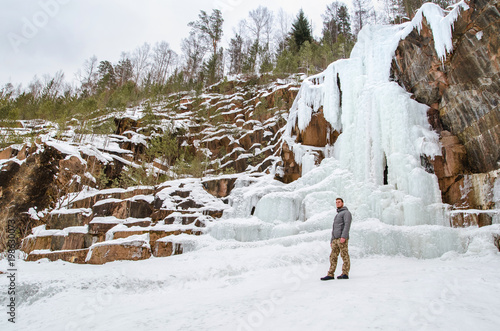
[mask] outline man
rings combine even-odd
[[[348,276],[350,268],[350,260],[348,250],[349,231],[351,226],[352,216],[348,209],[344,205],[343,198],[337,198],[336,201],[337,213],[333,223],[331,245],[332,251],[330,257],[330,267],[327,276],[320,278],[324,281],[334,279],[334,273],[336,268],[339,252],[343,261],[341,276],[336,277],[339,279],[348,279]]]

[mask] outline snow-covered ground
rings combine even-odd
[[[448,253],[439,258],[426,260],[396,256],[361,256],[353,251],[350,280],[319,281],[328,269],[329,240],[313,240],[290,245],[269,242],[262,245],[226,241],[195,251],[167,258],[154,258],[138,262],[122,261],[99,265],[79,265],[63,262],[17,262],[18,270],[17,290],[19,303],[15,325],[8,324],[6,313],[0,320],[0,330],[332,330],[497,330],[500,320],[497,309],[500,292],[500,255],[495,247],[484,248],[480,253]],[[7,288],[7,279],[3,274],[0,278],[2,290]],[[2,303],[6,302],[6,291],[1,291],[0,298]],[[7,269],[3,260],[0,269]]]

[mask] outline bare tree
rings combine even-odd
[[[266,42],[268,45],[272,27],[273,20],[274,18],[272,12],[265,7],[259,6],[257,9],[250,11],[249,16],[250,20],[246,21],[246,26],[250,31],[253,35],[254,39],[260,44],[261,40],[261,34],[264,33],[266,34]]]
[[[40,80],[36,74],[28,85],[28,89],[31,94],[34,98],[38,98],[40,97],[42,92],[43,86],[42,82]]]
[[[249,20],[243,20],[242,23],[246,29],[251,33],[251,37],[250,44],[246,52],[248,55],[246,68],[251,72],[259,70],[260,65],[264,59],[269,62],[270,54],[269,55],[271,37],[273,29],[274,14],[267,8],[260,5],[258,8],[249,12]]]
[[[328,44],[332,45],[337,42],[337,37],[339,32],[338,29],[338,24],[337,19],[339,10],[342,4],[338,0],[328,5],[326,10],[324,14],[322,14],[323,22],[323,38]]]
[[[150,60],[151,45],[148,43],[144,43],[143,45],[136,48],[133,52],[131,59],[133,70],[133,79],[137,85],[143,84],[142,83],[150,66]]]
[[[94,93],[98,78],[98,58],[94,55],[86,60],[84,62],[82,70],[79,69],[76,76],[79,81],[81,85],[81,89],[90,93]]]
[[[275,39],[277,47],[277,53],[281,53],[285,49],[286,41],[288,37],[291,26],[291,22],[292,20],[289,14],[285,12],[281,7],[277,14],[277,28],[275,31]]]
[[[197,75],[201,69],[201,65],[207,49],[206,45],[202,42],[200,40],[201,37],[192,31],[189,37],[182,40],[181,44],[181,48],[184,54],[185,60],[185,70],[189,79],[193,79]]]
[[[373,8],[372,8],[370,0],[353,0],[354,14],[354,35],[356,36],[363,27],[363,26],[367,24],[370,18]]]
[[[151,55],[151,74],[153,82],[160,85],[164,85],[168,76],[169,70],[173,64],[176,58],[176,53],[172,50],[167,42],[163,41],[158,43],[154,46],[153,51]]]
[[[62,70],[60,70],[52,77],[47,74],[43,76],[43,87],[41,93],[42,98],[55,99],[58,95],[58,94],[62,92],[64,87],[64,74]]]

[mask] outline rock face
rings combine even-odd
[[[340,133],[334,130],[329,123],[325,120],[322,109],[321,107],[320,110],[312,115],[309,125],[302,131],[296,126],[292,132],[292,136],[296,136],[295,142],[307,146],[311,147],[310,151],[315,157],[315,164],[319,164],[325,157],[322,151],[314,148],[315,146],[320,148],[333,145],[337,139]],[[293,152],[286,141],[284,141],[281,146],[281,155],[283,172],[281,174],[277,174],[276,179],[283,181],[285,183],[289,183],[294,181],[301,177],[302,173],[302,167],[296,160]]]
[[[93,264],[101,264],[118,260],[142,260],[151,257],[151,251],[148,241],[142,240],[141,236],[132,236],[125,240],[115,240],[98,244],[91,247],[86,258],[86,263]]]
[[[33,234],[23,238],[21,249],[28,254],[27,261],[35,261],[39,259],[46,258],[52,261],[59,259],[70,262],[79,263],[101,264],[119,260],[142,260],[152,256],[163,257],[180,254],[192,248],[198,236],[205,235],[207,223],[212,222],[221,217],[225,209],[229,207],[217,195],[225,196],[226,190],[234,185],[235,177],[224,175],[219,178],[215,177],[209,180],[190,179],[168,182],[154,189],[146,187],[96,191],[75,199],[70,203],[50,213],[49,223],[33,229]],[[213,188],[215,192],[207,192],[206,182]],[[89,251],[88,256],[82,257],[84,251]],[[72,208],[78,206],[87,206],[91,208]],[[123,212],[135,208],[135,212]],[[143,218],[135,218],[129,215],[141,216]]]
[[[79,249],[77,250],[69,250],[50,252],[35,252],[31,254],[27,257],[26,261],[36,261],[45,258],[49,259],[50,261],[54,261],[61,260],[73,263],[81,264],[85,263],[86,258],[89,250],[87,249]]]
[[[4,228],[8,220],[13,219],[17,229],[25,229],[37,224],[26,212],[31,208],[37,208],[37,210],[42,210],[50,206],[54,198],[58,193],[55,186],[55,175],[58,171],[57,164],[63,158],[60,152],[54,149],[46,148],[42,153],[32,154],[37,149],[33,146],[25,149],[25,161],[21,165],[13,161],[8,163],[0,173],[0,187],[2,187],[2,197],[0,200],[0,231],[6,233]],[[5,250],[5,244],[2,240],[0,243],[0,251]],[[21,238],[30,234],[29,233],[20,233],[19,243]]]
[[[406,39],[401,41],[392,64],[392,75],[397,82],[415,96],[416,100],[431,107],[429,114],[430,123],[441,136],[443,157],[437,159],[434,163],[435,172],[439,179],[444,202],[460,207],[487,209],[491,203],[480,203],[478,197],[481,186],[468,188],[465,200],[463,192],[472,178],[479,174],[487,174],[491,177],[496,177],[496,171],[500,166],[500,26],[500,1],[472,0],[468,2],[470,8],[459,16],[454,25],[453,38],[453,52],[442,61],[437,56],[431,31],[425,21],[419,34],[415,29]],[[479,191],[471,193],[470,189]]]
[[[228,196],[233,188],[237,178],[235,177],[230,177],[226,178],[222,178],[209,180],[204,180],[202,184],[205,190],[214,196],[220,198]]]
[[[63,229],[68,227],[79,226],[85,225],[89,223],[90,217],[90,209],[75,209],[68,213],[63,213],[56,211],[48,215],[47,225],[47,229]]]
[[[33,144],[13,145],[0,151],[0,231],[4,230],[5,225],[10,218],[16,220],[16,228],[20,230],[18,241],[30,234],[32,228],[45,223],[48,229],[61,229],[89,224],[93,218],[113,216],[119,219],[151,217],[155,221],[160,221],[168,209],[154,208],[149,201],[126,199],[140,195],[154,195],[154,188],[145,189],[138,187],[127,196],[115,191],[108,196],[92,195],[73,204],[70,197],[64,203],[75,209],[82,208],[91,209],[91,213],[50,213],[55,208],[61,208],[59,199],[73,192],[79,192],[87,188],[102,190],[117,185],[132,185],[136,178],[123,176],[125,171],[132,169],[147,169],[140,166],[150,158],[146,154],[146,148],[153,138],[166,130],[172,119],[180,124],[173,134],[187,162],[195,162],[190,158],[202,154],[206,156],[195,168],[187,163],[175,164],[186,170],[197,168],[196,176],[230,174],[237,172],[268,171],[277,162],[280,139],[287,112],[298,92],[298,82],[294,79],[268,82],[264,79],[256,81],[248,78],[215,84],[209,88],[202,99],[185,92],[177,93],[167,97],[165,101],[154,105],[155,124],[147,123],[146,117],[140,120],[124,117],[114,119],[115,129],[113,134],[98,138],[86,133],[73,136],[75,130]],[[218,197],[226,197],[233,187],[235,179],[222,179],[207,183],[206,189]],[[168,162],[157,158],[147,165],[157,169],[150,173],[171,172],[171,164],[178,161],[176,156]],[[24,122],[17,122],[23,136],[30,129],[32,135],[47,134],[36,130],[34,125],[26,127]],[[90,232],[103,239],[106,226],[91,225]],[[88,120],[98,126],[102,124],[100,118]],[[5,239],[0,237],[0,250],[5,249]],[[184,201],[184,205],[187,209],[195,206],[192,202]],[[106,199],[116,199],[121,201],[102,202]],[[221,210],[210,212],[213,217]],[[43,125],[51,126],[49,122],[41,121]],[[208,166],[202,166],[201,162],[207,162]]]
[[[301,143],[305,145],[317,147],[324,147],[328,145],[333,145],[338,137],[339,133],[332,129],[331,125],[325,120],[322,109],[321,111],[313,114],[310,122],[307,128],[303,131],[296,129],[297,135],[296,142]]]

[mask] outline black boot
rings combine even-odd
[[[345,274],[341,274],[341,275],[336,278],[338,279],[349,279],[348,275]]]
[[[328,275],[326,276],[321,278],[322,281],[331,280],[336,278]]]

